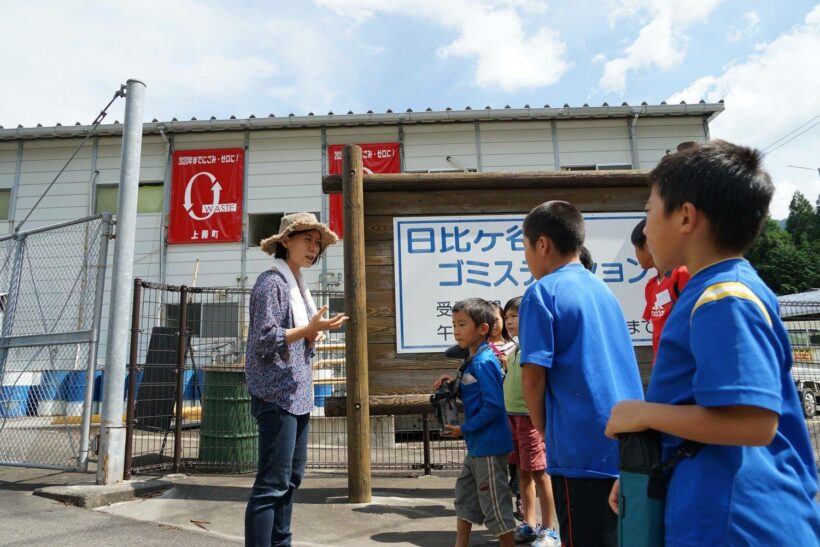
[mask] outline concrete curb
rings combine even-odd
[[[142,481],[131,481],[110,485],[82,484],[67,486],[52,486],[35,489],[33,494],[39,496],[52,499],[76,506],[91,509],[112,504],[131,500],[167,490],[173,487],[173,482],[165,480],[146,480]]]

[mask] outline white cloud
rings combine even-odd
[[[474,82],[480,87],[496,87],[508,92],[520,89],[548,86],[558,82],[571,64],[566,55],[566,46],[559,33],[546,27],[541,27],[532,32],[526,30],[526,15],[546,11],[546,3],[533,0],[449,0],[445,2],[438,0],[413,0],[401,2],[387,2],[379,0],[316,0],[317,4],[358,22],[365,22],[379,13],[390,13],[419,18],[455,31],[457,35],[453,41],[438,48],[436,53],[443,58],[466,58],[475,60]]]
[[[255,10],[249,7],[192,0],[131,2],[112,0],[102,4],[88,1],[12,2],[4,3],[4,40],[19,47],[0,47],[0,124],[5,126],[91,122],[121,83],[131,76],[147,83],[145,115],[162,119],[236,115],[246,117],[256,108],[282,113],[274,98],[287,96],[305,111],[330,103],[345,84],[343,64],[339,60],[338,29],[323,27],[321,22],[303,23],[277,10]],[[114,104],[107,122],[122,118],[123,101]]]
[[[756,34],[760,24],[760,16],[756,10],[752,10],[745,13],[741,16],[744,25],[738,28],[734,26],[730,27],[726,39],[728,42],[735,43],[746,37],[750,37]]]
[[[605,91],[624,92],[626,84],[628,72],[652,67],[667,70],[681,63],[685,57],[688,39],[685,32],[689,25],[707,18],[722,0],[692,0],[688,2],[681,2],[677,0],[621,0],[610,4],[610,24],[614,27],[619,18],[632,17],[640,13],[646,13],[650,16],[643,24],[638,36],[624,51],[624,55],[606,62],[600,84]]]
[[[820,113],[820,72],[816,68],[816,57],[820,49],[820,4],[805,17],[804,23],[798,25],[771,42],[760,45],[755,54],[728,66],[717,76],[706,76],[695,81],[687,88],[671,96],[667,101],[674,104],[682,100],[693,103],[703,98],[711,103],[724,98],[727,109],[711,123],[711,136],[761,148],[767,146]],[[820,179],[816,171],[792,168],[788,165],[820,168],[820,125],[816,125],[808,132],[767,155],[764,162],[774,178],[777,189],[772,207],[772,214],[777,218],[785,218],[792,192],[800,189],[813,203],[820,192]]]

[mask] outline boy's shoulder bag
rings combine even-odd
[[[634,433],[619,434],[620,473],[619,508],[619,544],[624,547],[660,547],[664,545],[664,514],[667,485],[676,465],[684,459],[694,457],[703,445],[693,441],[684,441],[667,461],[662,461],[662,451],[659,432],[652,430]]]

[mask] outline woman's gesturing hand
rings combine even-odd
[[[323,305],[311,319],[309,325],[310,329],[315,332],[320,332],[326,330],[335,330],[341,327],[349,318],[343,313],[337,314],[333,317],[326,319],[324,317],[330,307],[327,305]]]

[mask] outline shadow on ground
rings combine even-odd
[[[456,535],[455,531],[413,531],[411,532],[387,532],[372,535],[369,539],[374,542],[388,544],[407,544],[422,547],[438,547],[451,546],[455,543]],[[484,531],[473,532],[471,536],[470,547],[497,546],[497,541],[490,534]],[[455,519],[452,524],[455,528]]]
[[[353,509],[354,512],[366,514],[375,514],[379,515],[390,514],[400,515],[410,519],[423,519],[443,517],[456,517],[455,510],[436,505],[406,506],[398,506],[379,504],[372,504],[366,506]]]

